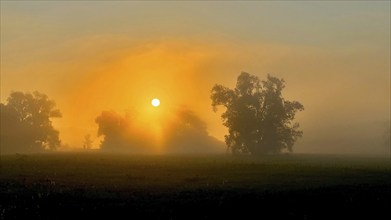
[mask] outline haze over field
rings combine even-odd
[[[33,92],[38,91],[46,94],[55,101],[62,114],[62,118],[54,119],[54,127],[59,130],[64,149],[81,149],[86,134],[90,134],[96,149],[103,137],[97,137],[99,128],[98,117],[107,122],[107,112],[119,120],[129,118],[135,136],[139,138],[135,143],[149,145],[144,140],[170,143],[173,147],[181,140],[211,145],[224,152],[226,148],[216,140],[223,141],[227,130],[221,124],[220,114],[212,111],[210,93],[213,86],[217,83],[231,88],[235,86],[237,76],[243,71],[255,74],[262,80],[269,73],[286,81],[284,97],[302,102],[306,109],[296,115],[304,134],[294,147],[294,152],[313,153],[364,153],[387,154],[390,149],[385,142],[390,133],[390,47],[390,1],[306,2],[176,2],[88,1],[28,2],[1,1],[1,103],[5,103],[11,91]],[[151,105],[151,100],[156,97],[160,99],[161,105],[155,108]],[[182,135],[178,138],[177,131],[185,131]]]

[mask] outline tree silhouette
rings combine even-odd
[[[213,137],[208,134],[207,129],[207,125],[197,114],[190,110],[185,108],[181,108],[183,109],[178,109],[175,113],[175,119],[165,131],[165,141],[164,145],[166,152],[171,153],[221,153],[224,148],[224,144],[220,141]]]
[[[12,92],[8,98],[6,104],[0,104],[1,116],[1,140],[2,152],[10,153],[13,152],[34,152],[46,149],[55,149],[60,145],[59,132],[53,128],[50,118],[61,117],[61,112],[57,109],[55,109],[55,102],[51,100],[44,94],[37,92],[32,93]]]
[[[136,116],[128,112],[123,116],[113,111],[103,111],[95,120],[98,125],[98,136],[104,137],[99,148],[104,151],[118,151],[134,153],[150,153],[152,152],[181,154],[192,153],[215,153],[222,152],[223,147],[223,143],[208,134],[206,123],[199,118],[199,116],[192,111],[185,108],[181,108],[172,112],[173,114],[168,117],[164,124],[161,124],[162,128],[159,132],[159,138],[157,139],[151,128],[144,129],[135,122]]]
[[[291,151],[296,139],[302,136],[302,131],[298,130],[299,124],[293,122],[296,112],[304,110],[303,105],[296,101],[287,101],[282,96],[282,91],[285,86],[284,80],[268,75],[266,81],[260,81],[257,76],[242,72],[237,79],[236,89],[230,89],[221,85],[217,84],[213,87],[211,97],[213,110],[216,111],[218,106],[224,106],[226,110],[222,115],[223,125],[228,127],[229,134],[225,136],[225,141],[229,150],[233,153],[245,153],[256,154],[279,153],[284,149]]]
[[[117,149],[123,149],[130,146],[134,148],[139,144],[133,142],[128,136],[130,124],[130,121],[128,117],[123,117],[115,112],[113,111],[104,111],[96,118],[95,122],[99,125],[98,132],[98,136],[103,136],[104,138],[102,142],[100,147],[104,150]]]
[[[84,136],[84,140],[83,147],[85,149],[91,149],[92,147],[93,141],[91,140],[91,136],[92,135],[88,134]]]

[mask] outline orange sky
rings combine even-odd
[[[357,142],[363,142],[360,138],[366,137],[367,144],[379,139],[390,120],[390,2],[316,2],[310,3],[272,2],[148,2],[13,2],[1,1],[1,102],[5,101],[11,91],[41,91],[56,101],[64,117],[55,121],[63,143],[73,147],[80,147],[86,134],[90,133],[94,137],[97,131],[95,119],[103,110],[114,110],[122,114],[128,111],[135,115],[142,124],[153,124],[177,109],[185,107],[194,111],[207,124],[209,134],[223,141],[225,129],[221,124],[220,115],[211,111],[210,90],[216,82],[233,88],[237,76],[242,71],[256,74],[262,79],[269,73],[285,79],[287,83],[285,95],[288,99],[301,101],[306,108],[297,117],[304,131],[304,138],[299,141],[296,148],[298,152],[367,152],[369,144],[357,146]],[[153,97],[161,98],[162,106],[155,110],[149,103]],[[378,152],[386,150],[378,146]],[[325,149],[326,144],[334,145]],[[98,146],[98,138],[94,144]]]

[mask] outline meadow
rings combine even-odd
[[[114,219],[122,217],[133,219],[185,219],[258,218],[275,219],[284,218],[303,219],[358,218],[384,218],[391,217],[389,208],[391,203],[391,164],[389,158],[356,156],[318,155],[285,155],[260,157],[221,155],[135,155],[100,153],[58,153],[54,154],[1,155],[0,196],[0,219],[72,219],[106,217]]]

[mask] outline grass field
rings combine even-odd
[[[308,219],[352,218],[357,217],[374,219],[391,217],[391,172],[390,161],[384,158],[349,157],[345,156],[288,155],[261,157],[236,157],[228,155],[198,156],[177,155],[167,156],[126,155],[91,153],[66,153],[62,154],[1,155],[0,196],[0,219],[62,219],[103,217],[137,219],[207,219],[234,218],[279,219],[283,218]]]

